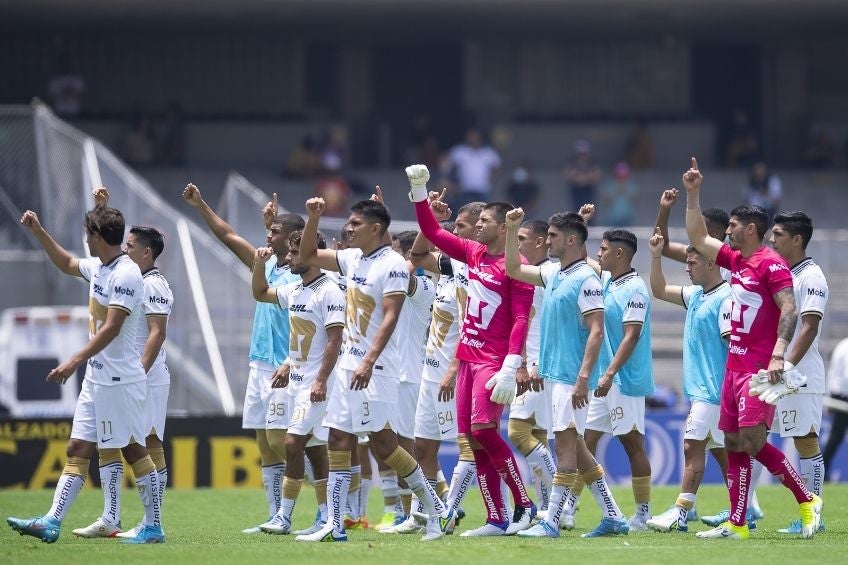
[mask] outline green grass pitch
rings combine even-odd
[[[32,537],[21,537],[4,523],[0,529],[0,563],[15,564],[178,563],[229,564],[277,562],[290,563],[362,563],[399,564],[546,563],[553,562],[646,564],[651,563],[713,563],[730,564],[813,563],[826,564],[848,561],[845,550],[848,545],[848,485],[826,485],[824,494],[826,531],[808,541],[775,532],[797,517],[797,506],[787,490],[777,485],[758,488],[759,499],[766,515],[749,541],[699,540],[693,534],[707,526],[690,522],[690,534],[648,532],[591,540],[580,539],[578,535],[595,526],[601,515],[587,491],[577,514],[577,530],[562,533],[559,539],[484,538],[470,539],[455,535],[430,543],[421,543],[418,535],[406,536],[378,534],[371,529],[349,532],[349,543],[325,544],[296,543],[293,536],[243,535],[241,529],[263,521],[266,507],[263,493],[258,490],[174,490],[166,492],[164,519],[167,541],[164,545],[126,546],[113,539],[86,540],[73,537],[71,530],[91,523],[103,509],[100,490],[88,488],[82,492],[66,518],[60,539],[54,544],[45,544]],[[26,517],[42,514],[50,507],[52,491],[0,491],[0,515]],[[701,514],[712,514],[727,506],[727,491],[717,486],[705,486],[699,494],[698,507]],[[305,486],[295,510],[295,528],[306,527],[312,522],[315,508],[313,490]],[[477,489],[471,491],[464,505],[468,514],[456,533],[481,524],[484,516]],[[127,528],[140,517],[141,505],[134,490],[123,490],[123,519]],[[660,512],[673,502],[678,490],[673,487],[653,488],[654,512]],[[624,513],[631,513],[634,505],[629,487],[617,487],[613,491]],[[370,495],[369,519],[376,524],[383,509],[379,491],[375,488]]]

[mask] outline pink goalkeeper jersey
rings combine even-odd
[[[488,255],[486,246],[480,243],[460,238],[440,227],[426,202],[416,203],[416,214],[423,234],[445,254],[468,265],[468,282],[466,313],[462,327],[456,356],[460,360],[477,363],[494,362],[501,363],[507,354],[521,354],[526,339],[530,309],[533,301],[534,286],[509,278],[505,271],[505,255]]]
[[[777,339],[777,332],[780,310],[773,298],[774,294],[786,288],[793,289],[793,282],[791,272],[785,260],[772,249],[762,246],[747,259],[740,253],[724,243],[716,258],[716,264],[731,271],[732,308],[730,344],[726,369],[754,374],[767,367]]]

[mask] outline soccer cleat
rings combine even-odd
[[[363,526],[363,519],[359,518],[355,519],[349,515],[345,515],[343,520],[344,524],[345,530],[354,530],[363,529],[367,528],[367,518],[365,521]]]
[[[515,507],[512,520],[505,533],[507,535],[513,535],[520,531],[528,529],[531,525],[531,521],[535,517],[537,512],[535,504],[531,503],[531,507],[527,508],[520,506]]]
[[[382,517],[380,522],[376,525],[374,527],[375,530],[380,531],[385,528],[391,527],[397,525],[396,521],[395,523],[396,516],[395,512],[386,512]]]
[[[276,514],[271,520],[259,526],[260,530],[266,533],[280,535],[286,535],[291,533],[291,523],[290,519],[283,518]]]
[[[438,516],[433,517],[428,519],[425,531],[425,535],[421,538],[421,541],[433,541],[441,538],[446,535],[442,526],[442,518]]]
[[[140,544],[163,543],[165,542],[165,536],[161,526],[145,525],[138,533],[135,537],[124,539],[121,543],[128,544]]]
[[[460,537],[485,537],[504,536],[509,525],[508,522],[499,523],[486,522],[483,526],[470,530],[465,531],[460,534]]]
[[[400,524],[383,529],[378,533],[385,534],[413,534],[425,532],[426,528],[424,524],[428,523],[425,515],[424,523],[423,525],[417,516],[410,515],[405,521]]]
[[[625,518],[616,518],[604,517],[595,529],[589,532],[582,534],[580,538],[594,538],[611,535],[627,535],[629,532],[629,524]]]
[[[112,525],[105,521],[100,517],[95,522],[88,526],[83,528],[79,528],[72,530],[73,534],[79,537],[88,538],[108,538],[115,537],[122,532],[120,523],[116,526]]]
[[[629,518],[628,523],[629,531],[634,532],[648,531],[647,520],[644,515],[637,514],[638,513]]]
[[[700,519],[698,513],[697,509],[698,508],[694,507],[692,509],[687,512],[687,522],[697,521]]]
[[[714,528],[696,533],[696,537],[703,539],[729,539],[742,540],[749,539],[749,529],[747,524],[741,526],[737,526],[727,521]]]
[[[257,525],[257,526],[246,528],[242,530],[243,534],[253,535],[263,533],[261,529],[261,525]],[[265,523],[269,522],[274,518],[272,514]]]
[[[449,508],[446,511],[445,515],[439,515],[439,523],[441,531],[447,535],[452,535],[455,530],[457,523],[456,513],[453,509]]]
[[[132,538],[136,536],[143,528],[144,524],[140,522],[132,528],[126,531],[119,533],[117,533],[115,537],[122,538]]]
[[[823,505],[822,499],[817,495],[813,494],[813,500],[799,504],[799,508],[801,519],[801,530],[800,534],[802,538],[807,539],[812,538],[820,528],[821,522],[821,513]]]
[[[787,528],[783,528],[776,530],[780,533],[784,534],[797,535],[801,535],[801,520],[799,519],[793,521]],[[823,518],[821,518],[819,527],[817,533],[825,532],[825,526]]]
[[[560,529],[568,530],[569,531],[574,529],[576,522],[574,514],[568,514],[562,513],[560,520]]]
[[[459,526],[461,520],[465,518],[465,512],[463,508],[458,506],[455,510],[455,527]]]
[[[758,521],[764,519],[764,514],[762,510],[759,506],[752,506],[754,507],[749,507],[747,511],[746,518],[749,522],[752,521]]]
[[[677,506],[673,506],[661,514],[653,517],[646,521],[646,525],[649,529],[660,532],[669,532],[675,529],[682,532],[688,532],[688,522],[680,520],[682,509]]]
[[[305,535],[309,535],[314,533],[320,530],[325,526],[326,522],[322,521],[319,514],[314,523],[309,527],[304,529],[293,531],[292,534],[298,536]]]
[[[320,530],[308,535],[299,535],[294,539],[301,542],[348,542],[348,537],[345,531],[337,532],[332,523],[326,523]]]
[[[539,538],[541,537],[558,538],[560,534],[558,529],[552,527],[546,520],[542,520],[530,528],[517,532],[516,535],[522,537],[532,537]]]
[[[729,510],[726,509],[713,516],[704,516],[700,518],[703,523],[712,527],[716,527],[729,520],[730,514]],[[752,523],[763,518],[763,512],[758,508],[749,508],[746,512],[746,521],[753,527],[749,528],[752,530],[757,528]]]
[[[53,543],[59,538],[61,522],[50,516],[44,516],[27,519],[23,519],[11,517],[7,517],[7,524],[21,535],[27,535],[38,538],[47,543]]]

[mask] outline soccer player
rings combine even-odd
[[[603,469],[594,459],[582,438],[585,431],[590,392],[597,386],[599,375],[597,362],[604,339],[604,303],[601,282],[596,272],[587,264],[585,243],[588,231],[582,217],[574,213],[558,213],[550,218],[546,241],[550,257],[557,260],[543,265],[522,265],[519,256],[519,226],[524,213],[520,208],[507,213],[507,228],[506,265],[509,276],[543,288],[544,296],[541,311],[541,335],[538,371],[548,382],[552,397],[552,415],[551,428],[554,433],[557,462],[548,512],[538,524],[517,534],[528,537],[558,537],[564,509],[580,470],[602,511],[602,520],[596,529],[581,536],[589,538],[628,533],[629,527],[605,481]],[[565,526],[571,530],[573,521]]]
[[[695,506],[697,492],[704,474],[706,450],[710,450],[722,469],[722,476],[726,476],[727,456],[724,447],[724,433],[718,428],[720,393],[724,377],[730,331],[731,302],[730,287],[713,261],[707,261],[693,246],[688,249],[686,260],[686,270],[693,284],[685,286],[668,285],[662,267],[662,254],[666,248],[661,229],[657,226],[655,235],[650,238],[649,244],[652,257],[650,277],[651,290],[655,298],[686,308],[683,336],[683,390],[691,405],[684,432],[684,469],[680,492],[674,505],[670,509],[646,522],[650,529],[665,532],[675,529],[688,532],[688,514]]]
[[[604,232],[598,254],[598,266],[602,278],[605,312],[605,344],[601,349],[598,363],[602,373],[590,402],[586,425],[585,441],[593,456],[602,433],[608,433],[618,438],[624,448],[630,462],[636,511],[628,522],[630,531],[643,531],[647,529],[646,521],[651,517],[650,491],[651,469],[644,443],[645,425],[645,398],[654,391],[650,334],[650,298],[646,284],[632,267],[632,260],[637,250],[637,239],[632,232],[620,228]]]
[[[271,520],[260,526],[263,531],[276,534],[289,534],[292,528],[292,513],[304,479],[304,454],[311,461],[315,482],[327,480],[327,430],[321,424],[326,414],[329,380],[337,361],[342,344],[342,331],[344,326],[345,298],[339,287],[318,268],[304,264],[299,256],[303,232],[295,231],[288,238],[288,252],[286,259],[293,273],[301,277],[302,282],[293,282],[281,287],[270,288],[264,276],[264,264],[274,254],[271,248],[257,248],[252,281],[253,296],[258,301],[277,304],[281,307],[289,310],[290,334],[290,353],[274,376],[275,395],[271,402],[286,402],[290,420],[285,442],[286,452],[286,468],[280,509]],[[326,488],[321,493],[316,487],[316,494],[323,523],[327,521]],[[324,238],[319,231],[317,246],[321,249],[327,248]]]
[[[820,267],[805,252],[813,233],[813,224],[809,216],[803,212],[778,213],[774,218],[770,241],[774,249],[790,266],[793,282],[794,299],[798,310],[798,318],[794,335],[785,355],[786,364],[792,364],[802,374],[807,376],[807,383],[795,394],[785,396],[778,401],[772,431],[778,431],[783,438],[791,437],[800,456],[799,470],[808,490],[817,496],[821,497],[824,474],[823,459],[819,443],[825,386],[825,372],[823,359],[819,351],[819,338],[821,331],[821,321],[824,315],[829,293],[827,281]],[[801,523],[797,520],[779,532],[793,534],[801,534]],[[822,519],[819,531],[824,530],[824,523]]]
[[[158,474],[146,447],[138,442],[151,431],[145,420],[144,403],[146,395],[146,379],[141,352],[137,344],[137,333],[143,314],[144,285],[140,269],[121,249],[125,227],[123,215],[116,209],[100,206],[85,215],[86,241],[92,258],[79,260],[61,247],[42,227],[35,212],[27,210],[20,222],[31,231],[56,266],[66,274],[89,280],[90,337],[88,343],[68,360],[52,370],[47,377],[48,381],[64,384],[86,360],[88,365],[75,411],[65,467],[56,487],[52,507],[45,516],[29,519],[7,517],[7,523],[18,532],[52,543],[58,539],[62,521],[86,480],[90,459],[97,447],[119,448],[132,468],[145,512],[142,530],[124,543],[160,543],[166,541],[160,520],[160,493]]]
[[[242,428],[255,430],[261,460],[263,481],[270,520],[278,511],[281,503],[281,485],[285,468],[285,437],[289,416],[285,410],[286,406],[271,402],[272,392],[271,381],[276,370],[289,354],[289,332],[288,311],[271,304],[256,303],[249,356],[249,370],[242,417]],[[284,259],[288,253],[287,240],[291,233],[304,228],[304,221],[299,215],[287,213],[278,215],[277,197],[274,193],[273,199],[262,211],[264,222],[268,230],[267,243],[275,252],[277,260],[266,263],[265,276],[272,288],[300,280],[292,271]],[[214,235],[249,269],[254,267],[255,247],[234,231],[232,227],[215,213],[203,199],[199,189],[190,182],[182,192],[183,199],[198,211]],[[241,530],[247,534],[261,533],[259,525]]]
[[[486,523],[482,527],[462,533],[469,537],[511,534],[529,527],[537,509],[528,496],[515,459],[508,445],[499,435],[498,426],[504,405],[510,403],[516,395],[526,391],[528,384],[525,380],[517,386],[515,373],[526,363],[522,356],[533,294],[532,286],[507,278],[504,265],[504,251],[506,232],[505,215],[513,206],[501,202],[489,203],[484,207],[476,226],[478,234],[476,242],[463,239],[441,228],[428,203],[427,182],[430,174],[425,165],[412,165],[406,169],[418,222],[424,236],[445,254],[468,265],[469,281],[466,311],[456,356],[459,360],[456,389],[458,433],[471,436],[479,483],[487,514]],[[501,479],[507,484],[514,498],[515,511],[511,521],[502,511],[503,501],[500,488]]]
[[[329,466],[328,493],[332,493],[330,507],[332,520],[314,534],[296,537],[297,541],[347,541],[342,517],[350,480],[351,452],[357,445],[357,434],[368,434],[375,453],[403,478],[420,499],[429,517],[424,541],[436,539],[454,527],[453,513],[446,509],[427,482],[414,458],[399,445],[394,430],[397,426],[398,378],[394,372],[400,364],[398,348],[392,337],[409,285],[409,276],[405,261],[384,242],[391,218],[384,205],[374,201],[361,201],[352,206],[349,221],[349,248],[342,251],[316,248],[312,235],[316,232],[319,219],[325,208],[323,198],[310,198],[306,204],[308,217],[300,250],[302,259],[307,265],[340,272],[345,277],[347,288],[347,340],[340,364],[343,371],[337,375],[324,422],[329,427],[328,450]]]
[[[549,388],[545,388],[538,371],[540,340],[540,322],[544,289],[536,286],[532,305],[525,352],[531,388],[514,399],[510,407],[508,426],[508,436],[512,444],[527,460],[540,501],[540,511],[546,511],[553,477],[556,470],[548,445],[548,432],[550,428],[552,399]],[[548,224],[540,220],[527,220],[519,227],[517,236],[519,252],[529,264],[542,268],[549,262],[547,244]]]
[[[750,537],[746,517],[747,499],[752,469],[751,457],[756,458],[793,493],[799,505],[801,517],[801,537],[813,537],[819,528],[822,499],[807,490],[803,481],[783,453],[766,441],[769,426],[773,420],[775,408],[756,397],[749,396],[749,380],[761,369],[767,370],[772,384],[778,383],[785,368],[784,361],[786,350],[793,336],[797,319],[791,273],[784,259],[761,243],[769,224],[767,214],[758,206],[740,206],[731,211],[728,231],[729,243],[723,243],[707,234],[699,203],[702,178],[696,159],[692,158],[691,168],[682,175],[687,195],[686,226],[690,242],[703,256],[730,270],[733,301],[730,345],[721,400],[720,429],[725,432],[725,443],[728,454],[727,480],[730,502],[730,519],[711,530],[697,533],[698,537],[710,539],[721,538],[744,539]]]

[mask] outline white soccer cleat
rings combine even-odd
[[[426,533],[421,539],[421,541],[433,541],[441,538],[445,536],[445,533],[442,528],[440,516],[435,516],[427,520]]]
[[[742,526],[734,526],[731,522],[727,521],[718,526],[709,530],[697,532],[696,537],[703,539],[727,539],[742,540],[749,539],[749,529],[747,523]]]
[[[484,537],[503,536],[505,535],[508,524],[506,523],[499,525],[486,522],[483,526],[460,533],[460,537]]]
[[[644,516],[637,513],[632,516],[628,521],[629,531],[632,532],[638,532],[647,531],[648,528],[647,523],[647,518]]]
[[[115,537],[122,532],[121,525],[115,526],[105,521],[100,517],[93,523],[86,527],[72,530],[73,534],[79,537],[88,538],[110,538]]]
[[[673,506],[661,514],[653,517],[646,521],[646,524],[649,529],[659,532],[669,532],[675,529],[684,532],[688,531],[688,524],[685,522],[681,523],[680,519],[681,513],[681,507]]]
[[[336,532],[332,523],[326,523],[320,530],[308,535],[298,535],[295,539],[300,542],[345,542],[349,540],[345,532]]]
[[[309,527],[304,529],[298,530],[293,531],[292,534],[298,536],[305,535],[309,535],[314,533],[322,529],[327,523],[319,519],[315,519],[317,520]]]
[[[533,518],[536,516],[536,507],[532,503],[530,508],[526,508],[519,506],[515,507],[512,521],[507,528],[506,535],[513,535],[520,531],[526,530],[531,527]]]
[[[425,527],[419,523],[415,516],[411,515],[408,518],[398,525],[388,527],[380,530],[380,534],[415,534],[425,532]]]
[[[275,515],[272,519],[265,523],[260,525],[259,528],[266,533],[280,535],[286,535],[291,533],[291,521],[280,517],[279,515]]]
[[[567,531],[573,530],[576,524],[575,516],[572,514],[568,514],[562,513],[560,520],[560,529],[569,530]]]
[[[144,526],[145,525],[141,522],[129,530],[116,534],[115,538],[116,537],[123,538],[134,538],[140,533]]]

